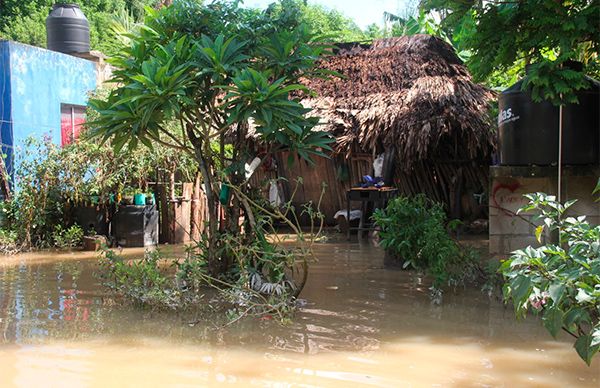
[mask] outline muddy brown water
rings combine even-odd
[[[0,258],[0,386],[43,387],[102,387],[119,386],[196,387],[220,385],[285,387],[371,386],[390,387],[484,387],[489,386],[600,387],[600,358],[588,367],[576,355],[568,337],[552,340],[535,317],[516,322],[510,308],[476,290],[462,290],[445,294],[442,306],[430,304],[427,287],[406,272],[382,269],[382,251],[367,244],[347,243],[325,243],[317,246],[318,263],[312,266],[308,283],[301,296],[306,302],[289,326],[282,326],[268,320],[248,319],[221,330],[209,329],[204,323],[191,327],[183,316],[142,310],[114,304],[93,275],[97,260],[95,255],[87,253],[42,253]],[[129,256],[141,255],[142,250],[127,250]]]

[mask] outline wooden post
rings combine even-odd
[[[193,190],[193,183],[183,183],[182,196],[180,200],[173,204],[176,208],[174,243],[186,243],[190,241],[191,215],[191,201]]]
[[[171,203],[167,192],[167,188],[164,184],[158,185],[157,200],[159,201],[160,221],[160,230],[159,241],[162,243],[170,243],[170,223],[169,210],[171,207]],[[160,180],[164,182],[164,178]]]
[[[168,213],[168,235],[167,233],[169,243],[174,243],[175,237],[176,222],[175,205],[176,196],[175,189],[175,169],[173,165],[169,172],[168,178],[169,178],[168,185],[168,199],[167,203]]]
[[[191,213],[190,238],[192,242],[200,242],[200,236],[203,225],[200,223],[203,222],[204,217],[201,217],[201,212],[203,211],[203,207],[201,203],[200,204],[201,198],[201,174],[199,171],[196,173],[192,196]]]

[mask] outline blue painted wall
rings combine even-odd
[[[12,137],[11,97],[11,90],[9,58],[10,53],[9,49],[9,45],[7,41],[0,41],[0,145],[2,154],[6,155],[8,160],[12,160],[12,146],[13,142]],[[13,171],[7,171],[10,173]]]
[[[10,114],[2,113],[2,119],[7,116],[12,128],[6,134],[2,130],[2,141],[8,148],[12,146],[16,154],[22,149],[24,140],[31,136],[38,137],[49,136],[55,144],[61,144],[61,104],[86,105],[90,91],[96,90],[96,68],[93,62],[68,55],[18,43],[17,42],[0,42],[0,74],[8,72],[0,80],[0,85],[8,83],[8,102]],[[8,161],[7,165],[12,165],[12,161],[20,159],[18,155]],[[6,101],[3,93],[2,101]]]

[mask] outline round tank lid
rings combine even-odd
[[[59,8],[80,8],[78,4],[72,3],[55,3],[57,4],[53,4],[52,8],[54,9]]]

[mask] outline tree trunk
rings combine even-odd
[[[200,171],[203,177],[208,208],[207,210],[208,220],[208,230],[206,230],[208,237],[207,241],[208,243],[206,255],[208,263],[208,268],[210,275],[217,277],[221,272],[221,261],[217,254],[218,247],[219,217],[218,207],[213,184],[217,177],[211,175],[215,170],[213,166],[209,139],[200,139],[194,132],[194,128],[189,125],[186,128],[187,135],[194,148],[195,157],[199,165]]]
[[[217,254],[217,238],[219,227],[219,215],[217,203],[213,189],[213,183],[212,176],[210,175],[207,161],[202,157],[199,158],[200,165],[200,169],[204,178],[208,208],[208,239],[207,254],[209,273],[213,276],[218,276],[221,272],[221,266],[220,259]]]

